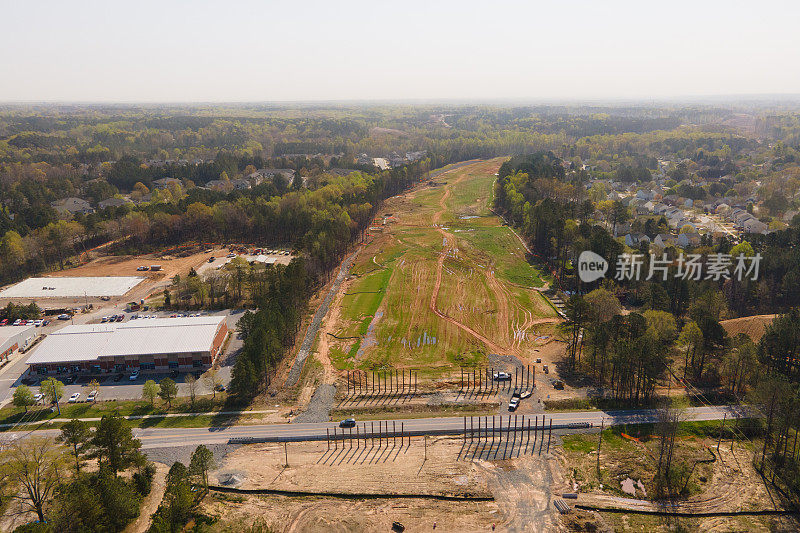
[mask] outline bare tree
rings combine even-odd
[[[662,493],[665,488],[671,493],[675,438],[677,433],[680,421],[680,410],[668,407],[657,410],[656,434],[660,439],[660,443],[657,460],[655,477],[656,485]]]
[[[193,407],[195,402],[197,393],[197,380],[193,374],[189,373],[186,376],[185,381],[191,404]]]
[[[213,397],[215,400],[217,388],[221,386],[223,381],[221,376],[219,376],[218,368],[214,367],[208,370],[202,379],[205,386],[211,389],[213,394]]]
[[[66,457],[51,438],[33,437],[27,439],[14,441],[0,456],[0,480],[5,498],[15,500],[19,505],[18,509],[12,512],[19,514],[35,511],[40,522],[45,520],[45,507],[52,497],[55,489],[61,482],[62,475],[66,469]]]

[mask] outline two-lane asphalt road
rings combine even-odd
[[[324,423],[310,423],[258,425],[240,425],[204,428],[137,428],[133,430],[134,434],[142,443],[142,448],[147,449],[178,446],[195,446],[201,444],[224,444],[233,439],[254,439],[258,441],[290,441],[325,440],[328,434],[332,436],[335,428],[337,435],[342,434],[337,422]],[[594,427],[625,424],[650,423],[657,421],[657,409],[631,409],[614,411],[587,411],[547,413],[525,417],[524,426],[549,427],[552,419],[553,428],[563,432],[583,428],[588,424]],[[391,421],[379,420],[358,422],[358,428],[344,430],[347,436],[367,433],[383,431],[384,435],[394,429],[399,434],[401,427],[406,435],[426,435],[462,434],[464,430],[464,417],[442,417],[436,418],[404,419]],[[688,421],[718,420],[724,417],[732,418],[752,416],[747,410],[735,406],[690,407],[682,411],[681,420]],[[0,438],[7,440],[35,435],[57,435],[59,430],[39,430],[27,432],[11,432],[3,434]],[[503,415],[502,426],[505,432],[515,415]],[[516,415],[517,427],[521,429],[523,425],[522,415]],[[500,417],[496,415],[496,428],[500,428]],[[477,416],[472,427],[477,431]],[[576,428],[571,428],[570,424],[581,424]]]
[[[326,423],[312,423],[257,425],[244,425],[209,428],[151,428],[134,430],[136,437],[140,439],[144,448],[152,448],[187,445],[226,443],[231,439],[248,438],[277,441],[324,440],[328,434],[333,435],[334,427],[339,436],[342,431],[336,422]],[[548,428],[552,419],[553,429],[570,431],[568,425],[588,423],[597,428],[603,422],[606,426],[613,425],[656,422],[658,412],[653,409],[633,409],[606,412],[600,411],[557,412],[525,417],[525,428],[530,422],[532,429],[538,421],[540,429],[544,423]],[[461,417],[442,417],[438,418],[424,418],[387,421],[380,420],[358,422],[358,428],[344,430],[346,435],[363,435],[366,428],[367,433],[377,432],[382,428],[384,433],[392,431],[393,426],[398,433],[402,428],[406,435],[462,434],[465,420]],[[740,407],[730,406],[700,407],[684,409],[681,418],[686,421],[698,421],[747,416],[747,412]],[[505,429],[509,423],[509,415],[504,415],[502,423]],[[518,427],[523,427],[522,415],[516,415]],[[499,416],[496,416],[496,428],[500,426]],[[476,416],[473,427],[478,428]]]

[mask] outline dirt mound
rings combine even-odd
[[[766,326],[772,322],[776,315],[770,314],[768,315],[758,315],[721,321],[720,323],[725,329],[729,336],[734,337],[740,333],[748,335],[754,342],[758,342],[765,332]]]

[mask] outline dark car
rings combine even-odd
[[[124,376],[122,373],[120,373],[115,376],[113,381],[116,382],[118,382],[122,380]]]
[[[65,384],[73,384],[76,380],[76,376],[72,375],[67,377],[66,377],[64,381]]]
[[[179,374],[178,370],[173,369],[170,373],[170,377],[173,379],[177,378]]]
[[[353,418],[343,419],[339,424],[339,428],[350,428],[355,427],[357,421]]]

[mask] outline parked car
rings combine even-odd
[[[19,326],[21,324],[22,320],[20,319],[16,319],[13,324],[15,326]]]
[[[130,374],[129,379],[131,381],[135,381],[139,376],[139,370],[135,370]]]
[[[7,325],[8,321],[8,319],[3,319],[1,320],[0,321],[0,326],[4,326]]]
[[[124,376],[121,372],[114,377],[114,382],[118,382],[122,380]]]
[[[80,397],[81,397],[81,393],[77,392],[70,396],[68,403],[76,403],[78,402]]]
[[[357,421],[353,418],[348,418],[341,421],[340,420],[339,427],[342,428],[350,428],[355,427]]]
[[[71,315],[69,314],[63,313],[65,314],[61,314],[56,317],[60,320],[69,320],[71,319]]]
[[[138,314],[132,314],[130,318],[132,320],[138,319]]]
[[[520,394],[520,399],[526,399],[531,396],[531,391],[525,391]]]
[[[213,263],[215,259],[213,256],[208,259],[208,263]]]
[[[516,410],[518,406],[520,401],[519,397],[512,397],[508,405],[508,411],[512,411],[512,412]]]
[[[47,320],[47,319],[43,321],[42,326],[47,326],[50,322],[50,320]]]
[[[99,298],[103,301],[110,301],[110,296],[104,295]]]
[[[139,266],[138,268],[137,266],[137,271],[148,271],[149,269],[149,267],[147,266]]]
[[[44,395],[40,393],[36,393],[38,394],[35,394],[33,398],[34,398],[35,403],[39,404],[38,403],[44,398]]]
[[[86,401],[89,402],[94,402],[96,398],[97,394],[97,392],[96,390],[92,390],[87,397]]]
[[[109,317],[107,316],[103,316],[101,319],[101,323],[104,323],[109,321]]]
[[[509,381],[511,380],[511,376],[509,373],[505,372],[499,372],[501,371],[497,372],[493,375],[493,379],[496,381]]]
[[[116,316],[116,322],[122,322],[124,319],[124,315],[122,314]]]
[[[214,389],[218,392],[223,392],[226,390],[224,385],[220,384],[217,384]]]
[[[179,374],[178,370],[174,369],[172,369],[170,373],[170,376],[173,380],[177,378]]]
[[[70,375],[64,379],[64,383],[67,384],[71,384],[75,383],[76,379],[76,376],[72,375]]]

